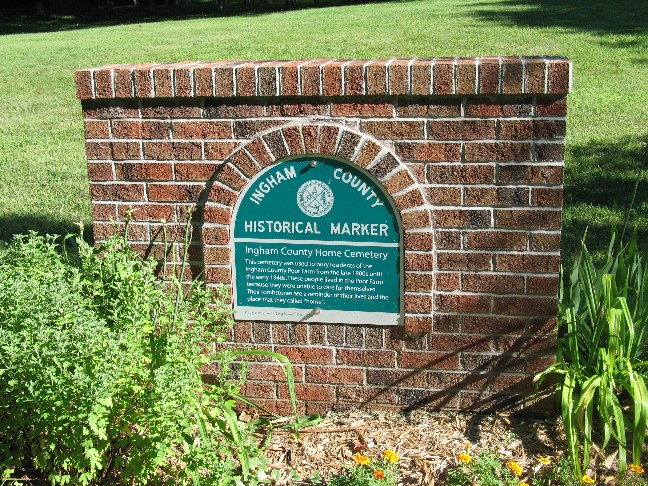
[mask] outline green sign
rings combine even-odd
[[[239,199],[233,218],[234,302],[235,319],[254,320],[396,325],[401,323],[401,243],[399,223],[391,201],[378,181],[356,166],[327,157],[315,156],[289,160],[267,168],[256,176]]]

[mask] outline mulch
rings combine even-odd
[[[329,413],[315,426],[302,430],[298,438],[289,429],[274,429],[268,450],[271,466],[281,471],[281,479],[277,485],[312,484],[295,481],[291,475],[292,470],[305,480],[317,471],[324,480],[354,464],[352,457],[358,450],[376,459],[385,449],[392,449],[399,455],[400,485],[441,485],[443,476],[448,467],[459,464],[457,455],[468,450],[472,456],[486,450],[497,451],[505,461],[514,460],[526,469],[538,464],[538,457],[548,457],[555,461],[567,452],[561,422],[557,417],[545,419],[522,418],[506,414],[479,414],[418,411],[407,413],[359,410],[345,413]],[[592,471],[599,479],[596,484],[615,484],[612,469],[613,456],[607,458],[595,454],[595,465]]]

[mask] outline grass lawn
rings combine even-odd
[[[417,0],[329,6],[322,0],[320,8],[300,8],[290,11],[254,9],[251,13],[238,12],[223,15],[201,8],[179,19],[159,13],[130,19],[123,15],[99,21],[66,17],[37,22],[14,16],[0,17],[0,239],[32,229],[42,232],[64,233],[73,229],[73,221],[91,220],[80,105],[75,95],[74,74],[75,69],[118,63],[169,62],[186,60],[413,57],[507,55],[565,55],[575,63],[574,91],[569,98],[563,252],[570,259],[586,227],[591,248],[605,248],[612,224],[623,225],[648,135],[648,0]],[[640,185],[631,220],[639,226],[645,243],[648,236],[648,172]]]

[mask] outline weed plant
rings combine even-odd
[[[164,284],[155,277],[156,262],[143,260],[120,236],[95,249],[77,237],[78,252],[61,252],[56,239],[33,234],[18,236],[0,248],[0,475],[6,480],[25,474],[49,480],[53,484],[140,484],[169,482],[173,484],[255,484],[268,481],[266,461],[253,434],[257,423],[242,424],[234,413],[232,397],[237,395],[242,382],[231,373],[235,353],[226,351],[211,352],[204,343],[221,342],[232,319],[224,290],[213,292],[196,283],[185,292],[178,278]],[[217,361],[223,374],[215,384],[203,384],[199,366]]]
[[[591,446],[596,443],[604,449],[611,440],[617,444],[619,469],[622,474],[627,467],[627,450],[631,450],[633,466],[640,467],[648,416],[648,330],[648,272],[645,267],[645,258],[638,249],[636,234],[627,246],[617,245],[613,234],[606,257],[600,266],[596,266],[583,241],[581,252],[567,279],[562,279],[563,283],[559,297],[557,361],[535,378],[540,383],[549,375],[554,375],[560,393],[562,413],[570,458],[579,477],[589,463]]]

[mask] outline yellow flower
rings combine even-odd
[[[462,462],[463,463],[467,464],[473,461],[470,455],[466,453],[462,453],[457,456],[458,460]]]
[[[531,486],[527,483],[521,482],[523,483],[519,483],[518,486]]]
[[[543,465],[547,465],[551,464],[552,461],[547,457],[539,457],[539,462]]]
[[[517,462],[513,461],[506,462],[506,466],[518,477],[522,475],[523,471],[521,467]]]
[[[594,482],[596,481],[586,474],[582,476],[581,481],[584,483],[591,484],[596,483]]]
[[[370,464],[371,460],[369,457],[365,456],[360,453],[356,453],[353,457],[353,460],[357,463],[362,465],[366,465]]]
[[[638,474],[642,474],[644,473],[644,469],[643,467],[639,465],[631,464],[629,467],[630,470]]]
[[[393,463],[394,463],[398,462],[399,458],[399,457],[393,450],[389,449],[383,452],[384,455],[387,460]]]
[[[384,480],[385,477],[384,472],[382,469],[377,469],[379,470],[375,470],[373,474],[374,474],[375,478],[379,480]]]

